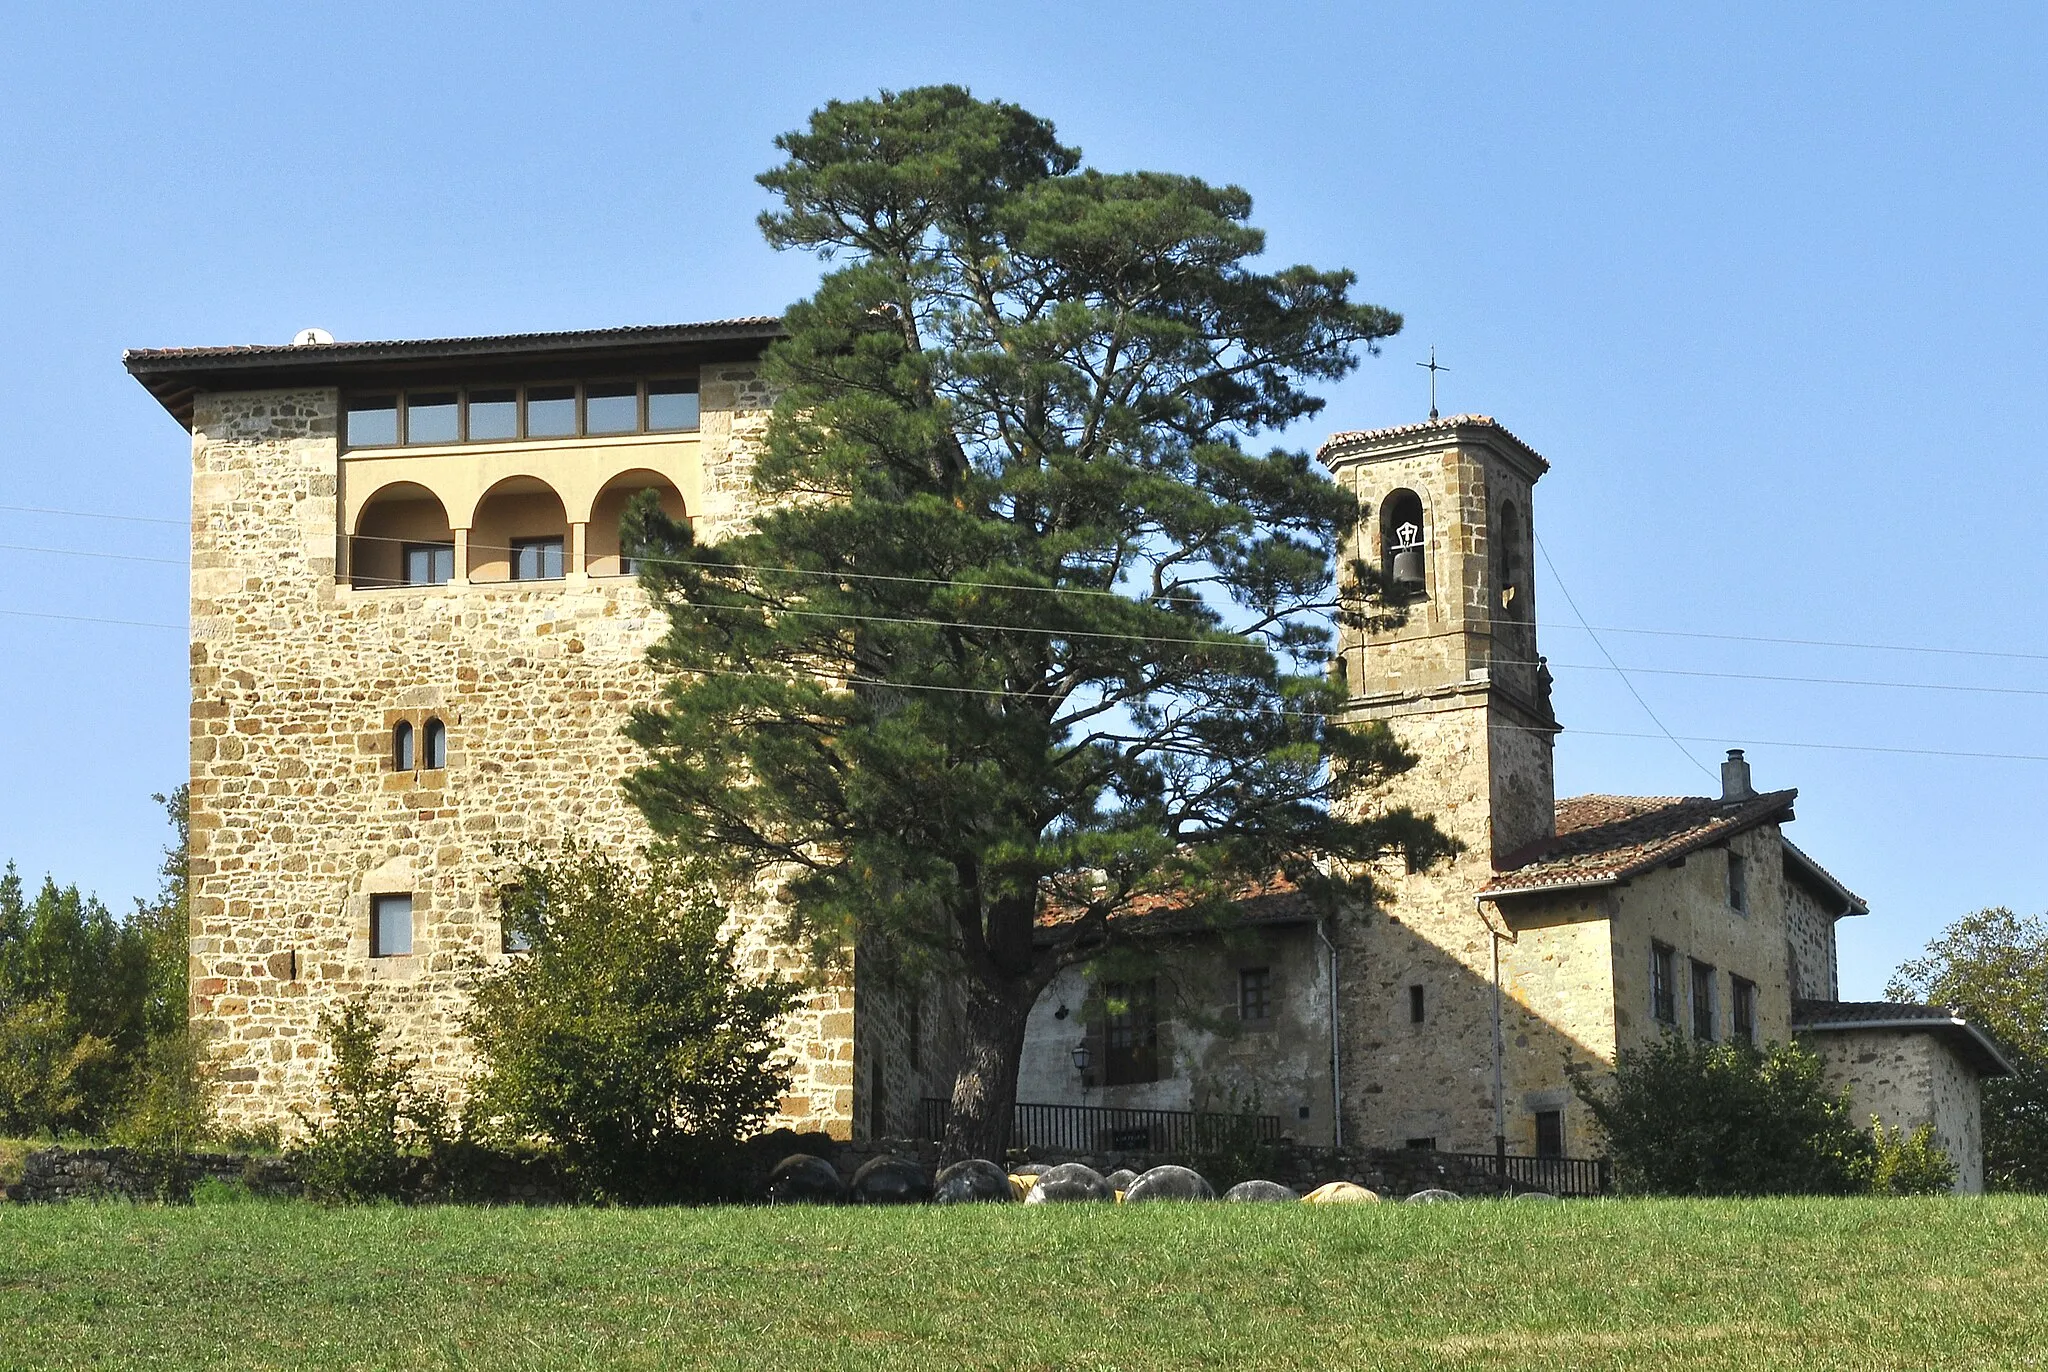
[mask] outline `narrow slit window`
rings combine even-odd
[[[1426,1014],[1426,997],[1425,988],[1420,985],[1413,985],[1409,988],[1409,1011],[1410,1023],[1421,1024],[1425,1022]]]
[[[394,770],[400,772],[409,772],[415,770],[415,736],[411,722],[401,721],[393,728],[392,741],[392,759]]]
[[[1716,1037],[1716,1022],[1714,1001],[1715,981],[1714,966],[1695,960],[1691,962],[1691,1005],[1694,1035],[1698,1040],[1711,1041]]]
[[[384,957],[408,955],[413,951],[413,898],[411,894],[381,894],[371,897],[371,957]]]
[[[1731,1021],[1732,1037],[1741,1042],[1754,1044],[1757,1036],[1756,1011],[1757,989],[1754,983],[1740,977],[1731,977]]]
[[[1675,1026],[1677,1022],[1675,994],[1675,950],[1667,945],[1652,944],[1651,991],[1653,1018],[1659,1023]]]
[[[446,727],[439,718],[431,718],[425,724],[423,730],[423,767],[431,771],[446,768]]]
[[[1728,903],[1735,911],[1746,914],[1750,911],[1746,860],[1742,855],[1731,850],[1728,854]]]

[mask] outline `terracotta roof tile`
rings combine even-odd
[[[1506,858],[1492,880],[1480,891],[1482,897],[1614,884],[1754,827],[1787,817],[1798,792],[1788,789],[1734,801],[1700,797],[1636,797],[1589,795],[1559,801],[1556,806],[1556,835]]]
[[[1112,929],[1119,934],[1142,937],[1213,931],[1217,926],[1185,902],[1162,893],[1138,897],[1112,920]],[[1246,925],[1272,925],[1309,922],[1317,917],[1311,898],[1285,877],[1278,877],[1246,887],[1237,897],[1237,921]],[[1060,930],[1077,922],[1084,912],[1073,906],[1049,906],[1039,914],[1037,923],[1041,939],[1055,938]]]
[[[1490,429],[1525,453],[1543,469],[1548,469],[1548,462],[1529,445],[1490,416],[1466,413],[1402,425],[1365,430],[1341,431],[1330,435],[1320,447],[1319,457],[1334,447],[1377,444],[1468,428]]]
[[[2005,1048],[1985,1030],[1966,1019],[1961,1012],[1945,1006],[1900,1002],[1859,1002],[1799,1000],[1793,1004],[1792,1028],[1797,1033],[1866,1032],[1883,1028],[1938,1033],[1974,1061],[1981,1075],[2011,1075],[2015,1068]]]

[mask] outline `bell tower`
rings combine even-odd
[[[1396,428],[1335,434],[1323,445],[1319,458],[1359,502],[1360,518],[1351,555],[1378,570],[1381,590],[1367,626],[1342,630],[1339,668],[1351,691],[1351,719],[1385,721],[1420,762],[1392,785],[1387,799],[1433,815],[1478,858],[1498,860],[1554,833],[1553,739],[1558,730],[1550,704],[1549,677],[1536,652],[1531,491],[1549,464],[1490,417],[1461,415]]]

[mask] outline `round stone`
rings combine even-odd
[[[938,1173],[931,1198],[935,1203],[944,1204],[1011,1201],[1014,1197],[1009,1176],[996,1163],[983,1159],[968,1159],[950,1165]]]
[[[1125,1190],[1124,1200],[1128,1203],[1171,1200],[1180,1201],[1215,1200],[1215,1192],[1209,1182],[1198,1173],[1187,1167],[1169,1164],[1155,1167],[1136,1178]]]
[[[1338,1181],[1323,1184],[1301,1198],[1305,1204],[1335,1204],[1377,1202],[1381,1199],[1378,1194],[1365,1187],[1347,1181]]]
[[[845,1200],[845,1187],[839,1175],[829,1162],[812,1154],[791,1154],[775,1166],[768,1184],[769,1197],[772,1204],[834,1204]]]
[[[1052,1167],[1040,1174],[1024,1201],[1029,1204],[1098,1201],[1113,1201],[1114,1192],[1101,1175],[1085,1165],[1078,1163],[1066,1163]]]
[[[1114,1191],[1127,1191],[1132,1183],[1136,1180],[1138,1174],[1127,1168],[1122,1168],[1111,1173],[1104,1179]]]
[[[1035,1177],[1050,1171],[1054,1165],[1038,1163],[1024,1163],[1010,1169],[1010,1175]]]
[[[1553,1194],[1539,1191],[1524,1191],[1516,1194],[1513,1199],[1523,1201],[1550,1202],[1554,1203],[1560,1201],[1559,1197]]]
[[[932,1182],[925,1170],[914,1161],[893,1155],[882,1155],[870,1159],[856,1171],[850,1186],[851,1198],[860,1204],[908,1204],[925,1202],[932,1196]]]
[[[1223,1199],[1228,1202],[1292,1202],[1300,1199],[1297,1193],[1285,1185],[1265,1180],[1250,1180],[1238,1184],[1227,1191]]]
[[[1426,1188],[1406,1197],[1406,1203],[1415,1204],[1429,1204],[1459,1201],[1461,1197],[1456,1193],[1440,1188]]]

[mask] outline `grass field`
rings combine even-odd
[[[657,1210],[322,1209],[299,1205],[9,1207],[0,1213],[0,1368],[764,1368],[2012,1368],[2048,1365],[2048,1201],[1994,1200],[1510,1203],[1421,1206],[1155,1206]]]

